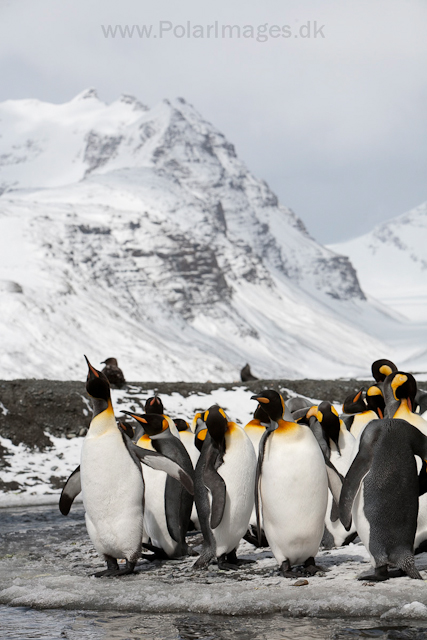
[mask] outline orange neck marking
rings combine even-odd
[[[277,421],[279,427],[275,430],[278,431],[288,431],[302,426],[297,423],[287,421],[281,418]]]
[[[265,428],[259,419],[253,419],[245,426],[245,430],[247,428],[254,428],[252,427],[264,429]]]

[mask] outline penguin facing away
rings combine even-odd
[[[216,556],[219,569],[234,569],[245,561],[236,558],[236,549],[240,540],[246,533],[253,505],[256,467],[256,457],[252,444],[243,429],[233,422],[229,421],[224,411],[217,405],[212,405],[204,415],[207,431],[195,472],[195,500],[201,528],[204,540],[200,556],[193,566],[197,568],[205,568]]]
[[[257,473],[256,497],[259,495],[261,501],[264,530],[272,551],[284,577],[295,577],[295,575],[312,575],[321,569],[315,565],[314,557],[317,553],[323,535],[328,493],[328,481],[323,454],[310,428],[292,421],[285,412],[285,405],[282,397],[276,391],[267,390],[251,398],[262,404],[271,422],[260,443]],[[304,564],[304,572],[293,571],[292,566]]]
[[[193,504],[193,497],[180,483],[162,471],[144,468],[143,473],[145,485],[144,508],[144,532],[151,540],[151,544],[144,544],[145,547],[155,552],[158,557],[163,558],[181,557],[188,554],[188,547],[186,541],[186,536]],[[143,428],[145,433],[137,439],[137,446],[145,450],[154,450],[179,465],[189,477],[194,478],[194,469],[189,455],[182,442],[172,435],[169,428],[169,423],[163,415],[153,413],[140,416],[136,414],[125,412],[136,420]]]
[[[419,485],[416,464],[414,456],[418,455],[424,460],[427,456],[427,438],[417,429],[405,421],[398,419],[384,419],[371,422],[362,433],[358,452],[344,481],[340,499],[340,517],[345,527],[349,529],[353,515],[358,533],[370,556],[375,572],[359,576],[360,580],[377,581],[387,580],[390,576],[389,567],[394,566],[406,573],[411,578],[422,579],[415,566],[413,551],[417,524]]]
[[[396,365],[391,361],[387,359],[380,359],[372,362],[371,369],[372,375],[377,383],[381,384],[384,381],[386,377],[394,372],[398,369]]]
[[[144,489],[140,462],[157,469],[162,469],[184,484],[189,491],[193,491],[193,483],[191,477],[174,462],[155,452],[140,450],[117,426],[111,402],[109,382],[105,375],[95,369],[86,358],[88,369],[86,389],[92,399],[93,415],[87,434],[83,442],[80,467],[73,472],[65,485],[61,495],[59,507],[63,515],[67,515],[74,499],[81,488],[88,534],[99,554],[103,556],[107,564],[107,570],[95,574],[96,577],[107,576],[119,576],[132,573],[141,550],[143,518],[143,497]],[[120,569],[116,560],[125,558],[125,567]]]
[[[427,437],[427,421],[421,416],[413,411],[417,389],[417,384],[414,377],[408,373],[396,371],[386,377],[383,383],[383,391],[386,404],[385,413],[387,417],[404,420],[418,429]],[[417,552],[424,551],[427,546],[427,494],[421,487],[427,483],[427,470],[425,462],[417,457],[417,467],[419,475],[420,493],[418,519],[414,545]]]
[[[157,395],[148,398],[145,403],[145,414],[155,414],[162,415],[168,421],[170,430],[173,435],[179,439],[180,439],[179,431],[174,422],[171,418],[164,413],[164,407],[161,398]]]

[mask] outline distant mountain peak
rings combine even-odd
[[[13,333],[9,355],[0,356],[0,368],[9,366],[12,375],[70,376],[69,371],[80,372],[81,353],[100,353],[111,341],[117,348],[117,358],[131,363],[129,377],[157,379],[231,379],[247,361],[265,376],[324,376],[368,371],[379,341],[363,332],[361,318],[377,314],[367,303],[351,261],[314,242],[296,213],[282,205],[264,180],[257,179],[238,156],[233,144],[184,99],[165,100],[149,109],[127,94],[105,105],[91,88],[62,106],[38,102],[36,112],[29,100],[0,104],[0,131],[3,154],[0,160],[0,255],[0,282],[0,296],[6,296],[6,319],[0,319],[0,328]],[[63,363],[68,361],[70,369],[64,372]],[[27,336],[34,338],[29,349]],[[9,250],[16,243],[19,251]]]

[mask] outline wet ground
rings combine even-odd
[[[135,574],[118,579],[95,579],[93,573],[104,567],[87,535],[82,504],[75,504],[68,518],[61,516],[56,506],[47,506],[0,509],[0,604],[14,607],[1,609],[1,638],[25,638],[25,635],[13,635],[13,630],[42,626],[45,631],[43,637],[76,637],[79,628],[86,638],[115,638],[124,624],[126,628],[125,638],[227,638],[270,639],[291,637],[322,638],[351,638],[356,637],[415,638],[424,636],[410,635],[391,635],[390,625],[410,626],[420,619],[427,619],[427,582],[400,578],[379,584],[356,581],[357,575],[369,568],[366,551],[361,544],[319,553],[318,563],[330,570],[308,579],[304,585],[296,586],[297,580],[282,578],[269,549],[256,549],[246,542],[240,545],[238,555],[257,561],[234,572],[220,571],[215,564],[204,571],[193,570],[194,557],[165,562],[140,560]],[[427,553],[417,557],[417,565],[426,579]],[[377,629],[368,635],[354,635],[361,626]],[[188,537],[189,543],[197,549],[201,536]],[[51,626],[57,635],[49,636]],[[387,636],[380,628],[387,628]]]

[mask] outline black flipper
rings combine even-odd
[[[194,484],[192,479],[185,470],[172,460],[157,452],[142,448],[136,445],[123,433],[123,438],[132,457],[134,458],[133,454],[143,463],[152,468],[158,470],[162,470],[175,479],[179,481],[190,494],[194,496]]]
[[[321,424],[314,415],[309,418],[309,427],[313,433],[317,440],[324,456],[325,460],[330,458],[330,453],[329,438],[325,438],[325,434]]]
[[[193,503],[193,498],[176,479],[168,475],[166,479],[164,498],[166,521],[169,533],[173,540],[180,545],[176,552],[183,555],[187,554],[187,546],[185,540],[187,529],[190,522],[191,514]],[[182,442],[170,433],[165,437],[152,440],[152,444],[156,451],[177,464],[181,468],[193,479],[194,477],[194,469],[189,455]]]
[[[211,445],[207,450],[206,463],[203,472],[203,480],[205,485],[211,494],[212,499],[210,525],[212,530],[216,528],[221,523],[225,507],[226,497],[226,486],[224,480],[218,473],[216,469],[222,462],[217,458],[221,458],[220,453],[212,441]]]
[[[353,503],[362,481],[369,471],[374,453],[375,445],[380,435],[381,426],[377,427],[379,421],[375,421],[377,424],[371,422],[364,430],[360,441],[359,450],[344,480],[339,501],[340,517],[342,523],[347,531],[351,528],[352,516],[351,514]]]
[[[330,517],[332,522],[336,522],[339,518],[339,503],[342,487],[344,480],[343,476],[341,475],[330,460],[325,456],[324,452],[322,452],[324,457],[328,479],[328,486],[332,494],[333,500]]]
[[[257,526],[257,537],[259,546],[261,546],[263,533],[261,524],[260,503],[260,482],[262,470],[262,467],[265,451],[266,442],[269,437],[277,427],[277,423],[273,423],[273,426],[268,427],[263,434],[259,443],[259,449],[256,473],[255,486],[255,506]]]
[[[60,511],[64,516],[68,515],[74,500],[81,491],[80,464],[72,473],[67,480],[65,485],[62,491],[59,502],[59,507]]]

